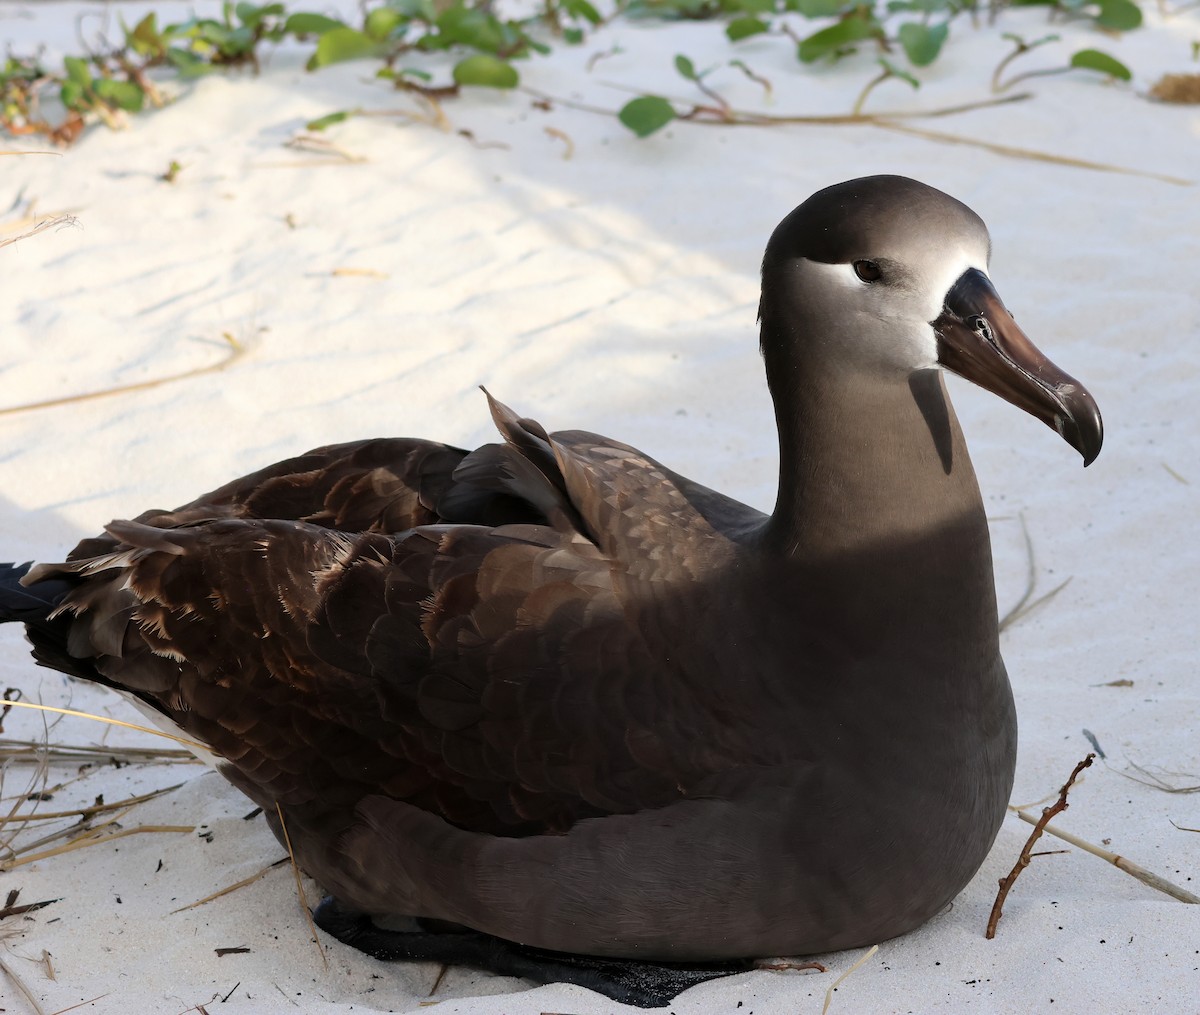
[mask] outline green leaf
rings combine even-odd
[[[913,12],[931,14],[947,11],[955,12],[953,3],[949,0],[889,0],[887,7],[888,13]]]
[[[187,49],[179,47],[172,47],[167,50],[167,59],[179,72],[185,80],[199,77],[214,70],[213,65],[204,60],[201,56]]]
[[[404,23],[404,18],[400,13],[389,7],[379,7],[370,11],[364,20],[364,31],[371,39],[382,42],[388,39],[396,27]]]
[[[751,16],[732,19],[725,28],[726,34],[730,40],[735,42],[748,37],[769,31],[769,25],[761,19]]]
[[[654,133],[676,118],[674,109],[667,100],[656,96],[643,96],[631,100],[620,110],[618,115],[621,123],[640,137],[644,138]]]
[[[238,20],[244,25],[253,27],[260,23],[267,12],[265,8],[260,7],[244,2],[240,2],[235,5],[235,10]]]
[[[810,63],[826,56],[833,56],[846,47],[876,35],[877,24],[874,20],[856,16],[847,18],[815,33],[802,40],[798,47],[798,58],[805,63]]]
[[[1134,29],[1140,26],[1143,20],[1141,10],[1130,0],[1099,0],[1099,13],[1095,19],[1096,25],[1110,30],[1123,31]]]
[[[596,8],[587,0],[563,0],[562,9],[570,16],[588,21],[591,25],[598,25],[602,19]]]
[[[563,33],[564,41],[569,45],[580,45],[584,40],[584,33],[581,29],[575,28],[564,28]]]
[[[284,27],[286,33],[298,36],[305,35],[321,35],[333,29],[347,26],[341,21],[317,13],[297,12],[288,17]]]
[[[390,0],[389,5],[394,8],[407,18],[432,23],[436,18],[436,11],[433,0]]]
[[[77,82],[69,79],[63,82],[60,91],[60,100],[65,108],[80,111],[84,111],[90,107],[90,103],[86,98],[84,88]]]
[[[511,64],[490,54],[477,54],[459,61],[453,69],[453,79],[460,85],[470,85],[506,89],[514,88],[519,82],[518,72]]]
[[[306,125],[306,129],[310,131],[317,132],[322,131],[335,124],[345,121],[358,113],[357,109],[353,110],[346,110],[336,111],[310,121]]]
[[[910,22],[900,26],[898,33],[899,40],[912,64],[916,66],[927,66],[936,58],[948,35],[948,23],[931,25],[915,22]]]
[[[133,82],[106,78],[95,82],[94,90],[97,95],[108,103],[113,104],[128,112],[139,112],[143,109],[145,101],[145,94],[140,86]]]
[[[743,14],[764,14],[775,13],[775,0],[721,0],[722,7],[725,11]]]
[[[127,32],[127,39],[130,45],[138,55],[158,58],[165,54],[166,44],[157,27],[155,13],[151,12],[138,22],[132,31]]]
[[[1070,60],[1070,67],[1096,71],[1124,81],[1129,81],[1132,77],[1131,71],[1122,63],[1113,57],[1101,51],[1090,49],[1086,49],[1074,53]]]
[[[63,58],[66,72],[67,80],[77,85],[83,90],[92,84],[92,74],[85,60],[77,57],[67,56]]]
[[[841,14],[848,6],[847,0],[797,0],[795,9],[805,17],[812,18],[832,17]]]
[[[504,46],[505,40],[502,28],[497,19],[478,9],[455,6],[445,10],[437,17],[436,22],[440,35],[448,42],[466,45],[488,53],[496,53]]]
[[[687,80],[696,81],[697,77],[693,62],[685,55],[676,55],[674,62],[675,67],[678,73]]]
[[[334,63],[358,59],[378,54],[381,48],[379,44],[363,33],[347,26],[342,26],[328,30],[320,36],[316,49],[306,66],[311,70]]]

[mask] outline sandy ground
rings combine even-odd
[[[447,106],[449,133],[396,118],[351,120],[326,135],[357,162],[285,147],[311,117],[350,107],[412,111],[361,63],[306,76],[300,56],[279,51],[261,76],[214,76],[182,89],[178,101],[120,133],[98,128],[64,154],[0,159],[0,236],[15,235],[23,218],[68,212],[77,222],[0,249],[0,407],[169,377],[221,361],[231,334],[246,350],[229,368],[129,394],[0,416],[0,552],[9,559],[53,559],[109,519],[184,501],[232,476],[319,444],[373,435],[414,434],[471,446],[490,437],[480,385],[552,428],[585,427],[634,444],[680,471],[767,509],[773,500],[777,450],[754,330],[758,261],[772,226],[811,191],[874,171],[910,174],[964,199],[991,225],[997,286],[1031,338],[1093,391],[1106,417],[1107,446],[1090,470],[1042,425],[967,384],[952,385],[993,521],[1000,603],[1015,603],[1027,580],[1022,515],[1034,546],[1038,592],[1069,585],[1003,636],[1022,724],[1015,803],[1051,796],[1095,738],[1108,757],[1083,776],[1058,824],[1196,891],[1200,888],[1200,796],[1146,785],[1135,764],[1176,788],[1199,785],[1200,413],[1200,190],[1192,186],[1011,157],[866,126],[716,129],[682,124],[639,142],[611,117],[480,92]],[[55,904],[0,924],[0,955],[47,1011],[160,1012],[404,1012],[438,1001],[438,1010],[471,1013],[608,1012],[620,1007],[590,992],[450,970],[430,999],[437,968],[380,965],[328,940],[322,965],[285,865],[207,906],[174,912],[284,855],[243,797],[199,766],[55,764],[43,812],[184,784],[118,818],[121,829],[179,825],[192,831],[142,832],[0,873],[0,892]],[[982,937],[997,880],[1014,862],[1029,827],[1010,817],[982,871],[945,914],[874,955],[836,992],[832,1012],[1200,1012],[1200,907],[1184,907],[1081,851],[1036,858],[1010,897],[996,941]],[[1112,49],[1135,70],[1133,87],[1112,87],[1082,75],[1034,81],[1036,99],[922,124],[965,137],[1193,180],[1200,178],[1200,111],[1148,103],[1141,95],[1162,72],[1188,70],[1196,18],[1152,22],[1116,43],[1073,26],[1028,65],[1048,66],[1084,44]],[[620,23],[583,46],[522,67],[526,85],[614,110],[628,98],[612,84],[688,96],[670,57],[684,51],[701,67],[739,56],[776,84],[773,104],[732,68],[709,78],[739,108],[773,112],[846,112],[867,71],[862,61],[797,74],[789,46],[758,39],[733,52],[715,24],[646,28]],[[1000,31],[1045,34],[1044,14],[1030,10],[973,32],[964,23],[918,93],[889,82],[871,100],[874,109],[929,109],[987,97],[987,77],[1006,49]],[[828,972],[751,973],[691,990],[673,1012],[819,1013],[826,990],[860,955],[825,956]],[[136,720],[120,701],[33,667],[18,630],[3,631],[0,682],[33,699]],[[74,15],[99,5],[0,4],[0,38],[74,48]],[[163,741],[75,718],[44,722],[28,711],[6,719],[7,738],[161,747]],[[1,814],[40,777],[28,764],[6,769]],[[0,1010],[34,1010],[2,980]],[[62,822],[26,829],[15,843],[25,847]],[[586,71],[588,56],[617,44],[623,50]],[[158,179],[173,159],[184,167],[173,184]]]

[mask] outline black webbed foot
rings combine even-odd
[[[753,969],[752,961],[687,964],[662,963],[583,956],[528,947],[468,929],[443,930],[395,931],[378,928],[367,916],[345,909],[332,898],[327,898],[313,911],[316,925],[341,942],[383,961],[432,961],[455,965],[463,965],[502,975],[527,978],[542,983],[564,982],[586,987],[619,1002],[645,1008],[665,1006],[686,989],[705,981]]]

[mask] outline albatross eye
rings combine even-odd
[[[853,263],[854,270],[858,278],[863,281],[869,283],[874,282],[880,279],[882,273],[880,267],[876,262],[869,260],[858,260]]]

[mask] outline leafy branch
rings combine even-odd
[[[491,0],[371,0],[355,25],[321,13],[290,10],[282,0],[260,4],[226,1],[218,17],[194,18],[162,26],[152,12],[130,27],[121,22],[122,41],[104,51],[65,57],[57,70],[36,57],[8,56],[0,70],[0,127],[14,135],[41,135],[62,146],[75,141],[91,122],[121,128],[132,114],[164,104],[163,80],[189,80],[224,68],[260,69],[263,47],[291,43],[306,47],[310,71],[348,60],[373,59],[382,63],[376,76],[434,105],[465,87],[516,88],[520,83],[519,63],[550,52],[553,44],[580,45],[590,33],[615,19],[720,20],[732,45],[760,35],[786,39],[802,65],[838,61],[867,47],[881,70],[865,84],[853,107],[858,115],[873,89],[893,78],[919,88],[920,80],[896,61],[900,52],[913,70],[933,64],[950,38],[952,23],[964,13],[977,21],[980,0],[618,0],[605,15],[589,0],[540,0],[532,13],[518,20],[499,17]],[[681,113],[666,98],[641,94],[620,110],[621,121],[639,136],[648,136],[676,118],[733,123],[735,114],[709,80],[718,67],[698,70],[686,56],[678,56],[674,66],[705,98],[704,103]],[[1086,20],[1108,33],[1140,26],[1142,13],[1133,0],[1006,0],[1010,6],[1044,6],[1055,20]],[[1052,38],[1029,43],[1010,35],[1015,47],[997,66],[992,87],[999,92],[1024,79],[1082,68],[1129,81],[1129,70],[1112,56],[1088,48],[1072,55],[1069,66],[1028,71],[1002,80],[1011,62]],[[736,68],[770,92],[770,85],[739,59],[722,64]],[[353,114],[332,113],[313,123],[324,127]],[[445,74],[445,55],[452,56],[448,79],[435,80],[435,73]],[[1003,4],[994,0],[989,8],[994,17]]]

